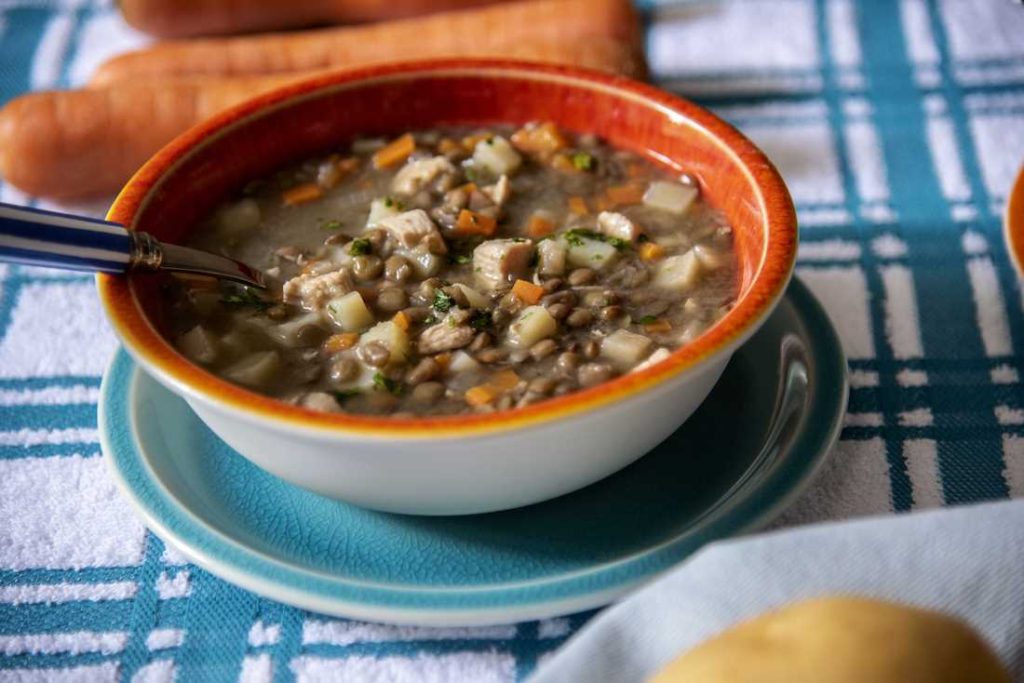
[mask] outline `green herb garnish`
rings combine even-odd
[[[640,318],[639,323],[644,325],[648,325],[656,323],[659,319],[655,316],[651,315],[646,315]]]
[[[470,167],[466,167],[464,170],[464,174],[466,179],[471,182],[475,182],[479,177],[478,173],[474,168]]]
[[[441,313],[448,312],[455,304],[454,298],[440,289],[436,289],[434,294],[432,306],[435,310]]]
[[[621,238],[615,237],[608,237],[605,241],[616,249],[620,251],[624,250],[630,246],[630,242]]]
[[[234,292],[224,294],[221,298],[221,303],[227,306],[236,307],[253,307],[262,310],[264,310],[274,305],[274,302],[262,299],[255,291],[249,288],[244,288]]]
[[[463,254],[458,254],[451,257],[451,262],[455,264],[463,265],[471,263],[472,259],[471,255]]]
[[[435,324],[438,320],[436,316],[430,313],[423,321],[423,325],[431,325]]]
[[[320,226],[322,230],[336,231],[341,229],[343,226],[342,222],[338,220],[330,220],[325,222]]]
[[[572,246],[582,246],[585,238],[587,239],[604,242],[621,251],[631,246],[630,242],[621,238],[609,236],[589,229],[581,228],[575,228],[566,232],[564,236],[567,242]]]
[[[388,378],[381,373],[379,372],[374,374],[372,381],[375,388],[379,390],[384,391],[396,396],[401,394],[403,389],[402,385],[398,382]]]
[[[479,309],[474,309],[469,319],[469,326],[473,329],[479,331],[484,331],[491,327],[492,323],[492,317],[490,311]]]
[[[357,238],[352,241],[349,248],[349,254],[353,256],[357,256],[369,254],[372,250],[372,245],[369,239],[365,238]]]
[[[577,170],[584,171],[588,171],[592,169],[594,165],[594,158],[590,154],[583,152],[580,152],[573,154],[571,159],[574,166]]]
[[[352,398],[361,394],[360,390],[345,390],[343,391],[335,391],[331,393],[340,404],[344,402],[348,399]]]

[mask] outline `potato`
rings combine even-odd
[[[472,308],[484,309],[490,307],[490,299],[477,290],[462,283],[455,283],[453,286],[461,290],[470,306]]]
[[[479,370],[481,366],[473,357],[464,351],[459,351],[453,352],[447,371],[450,374],[459,374]]]
[[[687,652],[652,677],[648,683],[688,683],[692,681],[728,681],[732,683],[957,683],[1010,683],[1010,678],[988,646],[966,624],[940,613],[869,599],[832,597],[800,602],[740,624]]]
[[[326,305],[327,316],[332,320],[337,327],[346,332],[360,332],[372,325],[374,321],[374,317],[367,307],[359,292],[353,291],[331,300]]]
[[[407,362],[410,351],[409,338],[405,331],[391,320],[376,324],[360,337],[360,344],[366,344],[372,341],[381,341],[386,345],[390,353],[389,365],[393,365]]]
[[[572,267],[586,267],[598,271],[603,270],[617,261],[619,254],[618,250],[612,245],[602,241],[586,238],[578,237],[573,241],[577,244],[568,243],[567,261]]]
[[[557,329],[557,323],[544,306],[536,305],[525,308],[511,324],[508,329],[508,340],[511,345],[520,348],[528,348],[537,342],[553,335]]]
[[[543,240],[537,244],[538,264],[538,272],[543,275],[550,276],[559,276],[565,273],[565,267],[567,251],[565,243],[557,240]]]
[[[182,335],[178,341],[178,347],[191,361],[203,364],[208,364],[215,361],[219,350],[219,343],[215,336],[208,330],[200,325],[197,325]]]
[[[702,271],[701,265],[695,253],[691,250],[681,255],[670,256],[659,263],[652,282],[654,286],[680,291],[685,291],[693,287],[699,282]]]
[[[423,279],[435,276],[439,274],[445,264],[445,257],[434,254],[424,247],[420,246],[414,249],[398,249],[395,253],[403,257],[408,261],[418,278]]]
[[[652,340],[645,336],[622,329],[613,332],[602,340],[600,354],[620,370],[624,371],[632,368],[649,354],[653,345]]]
[[[644,205],[678,215],[684,214],[690,207],[696,199],[699,193],[696,187],[671,182],[657,181],[651,183],[643,196],[642,201]]]
[[[475,147],[472,159],[475,166],[482,167],[494,175],[510,174],[519,168],[522,162],[522,158],[512,146],[507,139],[501,136],[494,136],[478,142]]]
[[[281,367],[280,355],[275,351],[262,351],[251,354],[224,370],[223,376],[233,382],[252,388],[261,388],[267,386],[277,375]]]

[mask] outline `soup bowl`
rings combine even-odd
[[[399,64],[328,74],[257,97],[192,128],[155,155],[129,182],[111,207],[108,218],[170,242],[181,242],[218,203],[250,181],[285,165],[341,145],[357,136],[384,136],[437,126],[552,121],[566,130],[592,133],[674,172],[686,172],[698,182],[704,197],[724,214],[734,230],[738,296],[734,307],[710,328],[657,364],[587,389],[516,409],[463,415],[413,418],[315,412],[237,387],[189,361],[161,334],[168,312],[161,307],[164,275],[98,276],[102,303],[122,344],[144,371],[186,400],[208,427],[241,455],[279,477],[316,492],[378,510],[417,514],[469,514],[517,507],[561,495],[605,477],[642,456],[681,425],[708,395],[737,347],[756,331],[782,296],[792,272],[797,242],[796,214],[783,181],[763,153],[735,129],[698,106],[642,83],[582,70],[507,61],[458,59]]]

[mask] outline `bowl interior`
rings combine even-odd
[[[737,328],[718,336],[741,334],[743,325],[760,316],[780,295],[791,270],[796,241],[795,219],[790,198],[773,167],[747,139],[702,108],[634,82],[557,68],[483,62],[371,70],[355,75],[334,75],[283,89],[213,118],[166,148],[137,175],[111,208],[110,217],[169,242],[179,242],[221,201],[247,183],[287,164],[330,150],[358,136],[396,135],[406,131],[446,125],[509,123],[549,120],[570,131],[595,133],[615,146],[637,152],[661,166],[692,174],[699,182],[705,197],[726,215],[734,230],[741,302],[702,338],[714,335],[716,327]],[[133,274],[129,286],[142,313],[161,330],[160,277]],[[134,314],[121,306],[109,304],[114,319]],[[177,354],[167,344],[162,353]],[[764,287],[765,269],[772,271]]]

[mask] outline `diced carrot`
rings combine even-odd
[[[493,137],[493,133],[485,132],[464,137],[461,142],[463,147],[468,151],[473,151],[478,143],[483,140]]]
[[[411,133],[406,133],[373,154],[373,161],[375,168],[379,169],[391,167],[404,161],[415,151],[416,145],[415,140]]]
[[[441,353],[433,356],[434,361],[440,366],[442,370],[447,370],[451,362],[451,353]]]
[[[638,252],[642,260],[647,261],[652,261],[657,260],[663,257],[665,252],[664,248],[660,245],[653,242],[643,242],[639,247]]]
[[[647,323],[643,325],[645,331],[649,333],[662,333],[672,331],[672,326],[666,319],[659,319],[651,323]]]
[[[523,152],[553,152],[564,148],[567,144],[565,137],[555,124],[551,122],[546,122],[532,128],[523,128],[515,132],[511,137],[512,144]]]
[[[560,153],[553,156],[550,161],[551,168],[558,171],[566,173],[576,173],[580,172],[573,163],[569,156],[563,153]]]
[[[512,293],[523,302],[532,305],[538,303],[544,294],[544,288],[525,280],[517,279],[512,288]]]
[[[336,353],[350,348],[356,344],[360,336],[359,333],[349,332],[331,335],[324,343],[324,349],[329,353]]]
[[[398,327],[404,331],[408,330],[410,326],[410,321],[407,315],[402,311],[400,311],[393,316],[392,320]]]
[[[631,162],[626,166],[627,175],[632,178],[636,178],[640,176],[644,173],[645,169],[644,163],[636,162]]]
[[[469,235],[474,235],[491,236],[496,232],[497,223],[494,218],[475,212],[463,208],[458,215],[455,228],[455,233],[460,236]]]
[[[580,215],[586,215],[589,211],[587,204],[584,198],[579,196],[573,196],[568,199],[568,205],[569,209],[573,214]]]
[[[555,228],[555,223],[551,220],[539,214],[534,214],[528,221],[526,232],[529,237],[535,239],[540,239],[552,234]]]
[[[356,157],[349,157],[341,159],[337,163],[337,169],[346,175],[355,171],[359,168],[360,160]]]
[[[448,154],[462,149],[460,143],[453,139],[445,137],[440,140],[437,145],[437,151],[441,154]]]
[[[508,369],[496,373],[491,377],[487,384],[491,389],[499,393],[511,390],[517,386],[520,380],[519,376],[512,369]]]
[[[468,182],[455,189],[462,190],[468,194],[478,191],[478,186],[473,182]]]
[[[594,208],[596,212],[607,211],[616,207],[615,203],[605,195],[603,194],[594,198],[593,201]]]
[[[285,204],[292,206],[306,203],[323,197],[323,190],[315,183],[311,182],[295,186],[287,190],[282,193],[282,198]]]
[[[480,407],[492,403],[497,396],[497,393],[490,385],[485,384],[472,387],[465,392],[464,397],[467,403],[474,407]]]
[[[636,204],[641,202],[646,189],[643,184],[637,183],[627,183],[622,185],[609,187],[606,191],[607,198],[616,205],[629,204]]]

